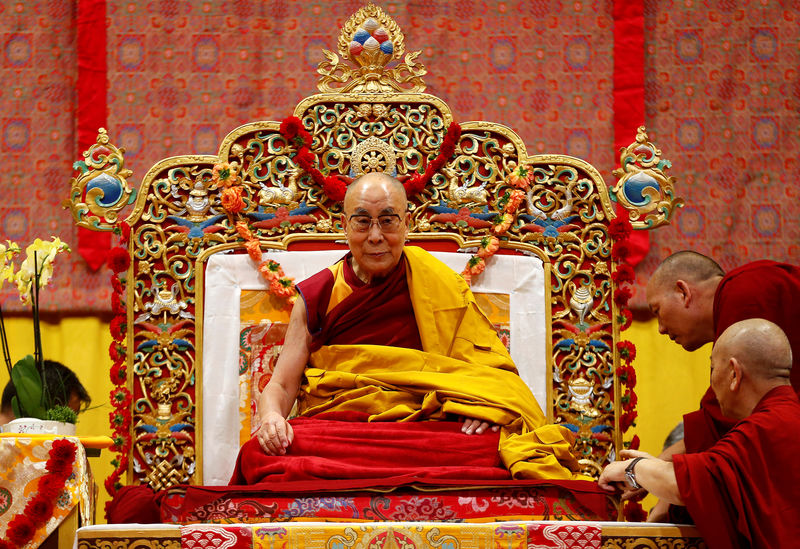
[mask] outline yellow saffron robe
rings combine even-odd
[[[368,413],[371,421],[418,421],[444,419],[447,413],[479,419],[501,426],[499,452],[502,462],[515,479],[591,479],[578,473],[580,466],[571,452],[573,435],[566,427],[546,424],[544,415],[530,390],[519,376],[510,356],[490,321],[479,308],[471,291],[462,277],[421,248],[408,246],[405,250],[409,290],[424,351],[377,345],[326,345],[312,353],[298,400],[299,415],[309,416],[324,412],[353,411]],[[333,267],[336,278],[332,301],[340,301],[348,293],[338,281],[342,280],[340,264]]]

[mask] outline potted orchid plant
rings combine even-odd
[[[68,245],[54,236],[50,241],[36,240],[26,248],[26,258],[15,268],[14,259],[21,251],[20,247],[8,240],[6,245],[0,244],[0,288],[7,281],[16,285],[21,301],[32,307],[34,342],[34,353],[19,360],[12,367],[1,305],[0,310],[0,336],[5,364],[16,393],[12,400],[12,408],[17,419],[4,427],[4,431],[19,432],[52,432],[53,426],[43,422],[58,422],[72,424],[69,429],[58,428],[59,434],[74,434],[74,425],[77,420],[77,413],[67,406],[69,395],[65,394],[64,387],[50,386],[45,381],[45,369],[42,351],[39,311],[39,301],[40,289],[46,286],[52,277],[54,260],[59,253],[70,250]]]

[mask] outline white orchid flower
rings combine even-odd
[[[36,269],[39,273],[39,288],[46,287],[53,274],[53,262],[57,254],[63,251],[70,251],[69,246],[57,237],[53,237],[51,241],[44,241],[38,238],[26,248],[26,258],[21,264],[15,276],[15,280],[21,301],[26,305],[30,303],[31,292],[34,275],[34,256],[36,264]]]
[[[0,244],[0,287],[7,281],[14,283],[14,266],[11,262],[12,257],[21,251],[20,250],[19,246],[7,239],[7,245]]]

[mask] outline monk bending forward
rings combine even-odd
[[[367,174],[348,186],[342,222],[350,251],[341,261],[297,285],[301,295],[292,310],[283,350],[259,401],[260,429],[241,450],[231,484],[330,479],[468,479],[474,482],[511,478],[580,479],[579,464],[571,452],[571,433],[561,426],[546,424],[541,410],[486,316],[480,311],[464,279],[422,249],[404,246],[410,219],[404,187],[386,174]],[[286,421],[296,399],[299,418]]]

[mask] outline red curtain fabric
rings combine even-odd
[[[457,121],[486,120],[507,124],[520,134],[530,154],[556,152],[580,157],[595,165],[610,184],[618,158],[617,146],[632,142],[637,125],[643,120],[652,139],[672,163],[678,191],[688,202],[670,225],[650,233],[650,250],[636,270],[641,284],[665,255],[686,247],[713,255],[727,270],[760,257],[800,264],[800,207],[794,182],[800,150],[796,129],[800,124],[800,14],[779,2],[742,5],[736,2],[694,3],[648,0],[642,3],[564,3],[553,0],[475,3],[448,0],[440,2],[398,2],[383,6],[403,29],[408,51],[420,50],[428,91],[447,101]],[[300,99],[315,92],[321,49],[335,49],[340,26],[363,4],[354,0],[309,4],[277,0],[260,2],[138,1],[106,0],[105,16],[88,25],[91,39],[105,40],[106,90],[92,105],[107,101],[107,126],[112,142],[124,148],[134,185],[156,161],[175,154],[214,154],[226,133],[247,121],[284,119]],[[28,2],[0,0],[4,34],[2,108],[0,139],[5,168],[0,174],[0,238],[24,244],[56,233],[77,250],[78,236],[69,212],[60,208],[79,149],[92,142],[99,122],[88,124],[89,140],[79,143],[75,125],[83,76],[79,80],[77,23],[88,3]],[[72,312],[107,311],[110,291],[105,272],[93,273],[78,253],[56,263],[55,278],[41,306],[46,309]],[[637,75],[643,83],[643,118],[627,94],[638,88],[617,80]],[[21,307],[7,284],[0,295],[6,311]],[[642,305],[643,292],[639,291],[631,304]],[[639,35],[643,47],[631,46]],[[636,55],[636,62],[618,57]]]
[[[108,87],[107,83],[106,42],[106,0],[77,0],[77,58],[78,62],[77,81],[77,141],[79,154],[88,149],[96,140],[98,129],[107,126],[107,99]],[[111,233],[91,231],[87,229],[78,228],[78,251],[85,261],[89,269],[96,271],[104,264],[111,244]]]
[[[644,29],[643,0],[615,0],[613,8],[614,26],[613,116],[614,134],[614,150],[618,151],[631,143],[636,135],[637,128],[645,124],[644,107]],[[631,247],[631,253],[627,260],[630,265],[637,266],[649,251],[649,234],[645,231],[635,231],[628,240]],[[626,215],[625,209],[618,205],[618,215]]]

